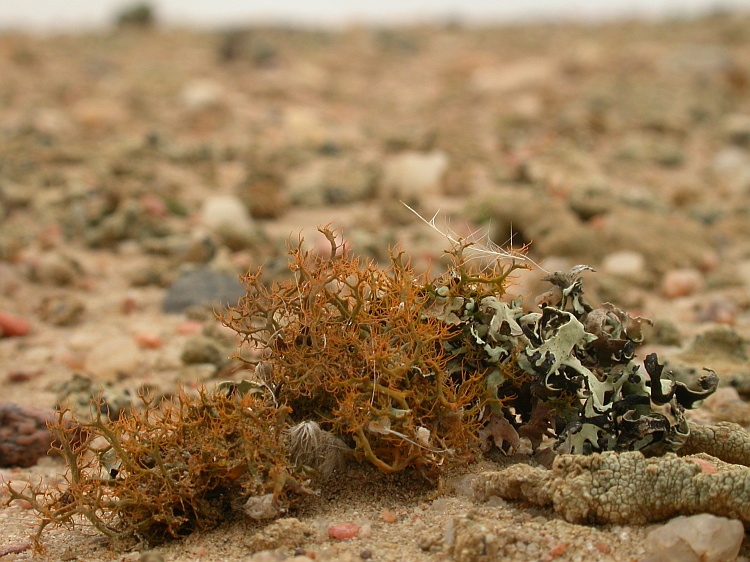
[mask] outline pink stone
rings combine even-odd
[[[27,335],[30,330],[30,323],[23,318],[5,313],[0,310],[0,336],[10,337]]]
[[[183,335],[191,335],[198,334],[202,331],[203,327],[203,323],[198,321],[190,320],[184,322],[177,327],[177,333]]]
[[[158,334],[154,333],[145,333],[139,333],[134,336],[136,342],[141,348],[152,349],[157,349],[161,347],[163,343],[161,338]]]
[[[704,284],[703,275],[696,269],[687,268],[685,269],[678,269],[667,272],[662,280],[661,289],[663,295],[668,298],[676,298],[691,295],[703,289]]]
[[[338,540],[344,540],[356,537],[359,531],[359,527],[353,523],[340,523],[329,526],[328,530],[328,534],[331,539]]]

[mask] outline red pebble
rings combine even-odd
[[[0,336],[10,337],[27,335],[30,330],[31,325],[28,321],[20,317],[11,315],[0,311]]]
[[[554,558],[561,556],[567,551],[568,544],[564,542],[562,542],[553,547],[549,552],[550,556]]]
[[[328,534],[331,539],[338,540],[344,540],[356,537],[359,531],[359,527],[355,524],[351,523],[340,523],[332,525],[328,528]]]
[[[134,336],[135,341],[141,348],[152,349],[157,349],[161,347],[163,343],[161,338],[158,334],[152,333],[139,333]]]
[[[177,326],[177,333],[183,335],[192,335],[197,334],[201,332],[203,328],[203,323],[198,321],[187,321]]]

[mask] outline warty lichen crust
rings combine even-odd
[[[641,452],[605,453],[589,455],[561,455],[555,461],[551,470],[518,464],[498,472],[484,473],[474,481],[474,492],[478,499],[484,500],[492,496],[525,501],[541,506],[550,506],[566,520],[572,523],[617,524],[643,524],[667,519],[676,515],[707,513],[739,520],[750,529],[750,468],[737,465],[728,465],[717,460],[718,471],[704,471],[705,464],[686,458],[681,458],[672,453],[656,458],[646,458]],[[701,455],[703,461],[710,457]]]
[[[741,426],[735,423],[727,422],[721,422],[714,424],[690,424],[690,436],[678,452],[681,456],[690,455],[697,453],[705,453],[728,463],[746,466],[750,466],[750,434]]]

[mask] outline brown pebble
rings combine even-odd
[[[328,530],[328,534],[331,539],[338,540],[344,540],[356,537],[359,531],[359,527],[353,523],[340,523],[329,526]]]
[[[10,403],[0,403],[0,466],[7,467],[29,467],[34,465],[40,457],[45,456],[50,448],[52,441],[52,437],[47,427],[47,423],[51,422],[57,417],[53,409],[42,409]]]
[[[6,378],[7,382],[15,384],[25,382],[27,382],[32,379],[32,377],[41,373],[41,371],[27,371],[19,370],[17,371],[12,371],[8,373]]]
[[[0,547],[0,558],[9,554],[17,554],[26,551],[32,547],[31,543],[27,542],[20,543],[7,545]]]
[[[122,302],[120,306],[121,313],[125,315],[133,314],[138,308],[138,303],[136,299],[132,297],[126,297]]]

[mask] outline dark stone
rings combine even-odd
[[[29,467],[35,465],[40,457],[46,456],[52,444],[52,437],[46,423],[54,421],[56,414],[54,410],[26,407],[12,403],[0,403],[0,467]]]
[[[235,306],[238,300],[245,295],[245,290],[239,281],[238,276],[206,268],[202,268],[190,272],[182,276],[171,285],[163,302],[163,310],[168,313],[180,313],[193,306],[207,305],[219,308],[229,305]]]

